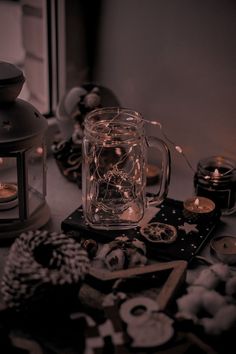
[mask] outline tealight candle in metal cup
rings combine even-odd
[[[17,188],[16,184],[12,183],[0,183],[0,210],[6,210],[10,209],[14,207],[18,204],[17,189]]]
[[[212,254],[217,257],[217,259],[227,264],[233,265],[236,264],[236,236],[226,235],[228,236],[219,236],[210,241],[210,249]]]
[[[198,196],[194,196],[185,200],[183,204],[184,208],[183,213],[186,218],[197,221],[200,218],[206,218],[211,217],[215,210],[215,203],[211,200],[207,198]]]

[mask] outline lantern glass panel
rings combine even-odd
[[[19,219],[19,211],[18,192],[17,169],[17,161],[16,157],[8,157],[0,155],[0,222],[4,222],[6,220],[12,220]]]
[[[28,182],[29,210],[29,214],[32,215],[41,205],[45,203],[45,197],[46,193],[45,188],[45,149],[44,142],[36,147],[28,151],[27,155],[28,177]]]

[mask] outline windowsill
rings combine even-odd
[[[45,227],[49,231],[61,232],[61,222],[66,218],[77,208],[81,205],[81,191],[76,184],[68,181],[60,172],[55,160],[52,155],[49,154],[47,161],[47,194],[46,198],[49,208],[50,208],[51,218],[49,222]],[[173,170],[171,181],[168,197],[175,199],[184,200],[193,194],[192,187],[192,181],[189,177],[189,172],[185,173],[186,167],[183,172],[182,168]],[[234,215],[222,217],[222,224],[220,228],[215,231],[214,236],[225,235],[234,235],[236,227],[236,219]],[[0,280],[3,270],[4,264],[9,248],[7,247],[0,247]],[[211,259],[209,247],[207,247],[202,251],[201,255]],[[52,119],[49,125],[49,133],[51,133],[56,126],[54,126],[55,121]],[[50,145],[50,139],[53,139],[53,134],[48,140],[48,145]],[[192,277],[192,272],[188,271],[188,276]],[[202,267],[198,267],[199,270]]]
[[[47,202],[49,206],[51,213],[51,219],[47,227],[50,231],[55,231],[60,232],[61,230],[60,226],[62,221],[77,208],[81,205],[81,191],[76,184],[68,181],[62,176],[56,163],[53,157],[49,157],[47,163],[48,168],[47,179]]]

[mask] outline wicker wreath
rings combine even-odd
[[[89,268],[89,260],[87,256],[87,252],[73,239],[62,233],[58,233],[38,230],[26,233],[22,233],[15,241],[11,247],[5,264],[1,289],[4,301],[10,307],[16,307],[21,305],[34,296],[36,290],[44,288],[45,285],[66,285],[77,284],[83,279]]]

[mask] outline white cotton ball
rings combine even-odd
[[[147,257],[143,255],[142,255],[138,252],[136,251],[135,253],[131,254],[131,257],[129,261],[129,267],[139,266],[141,265],[145,265],[147,262]]]
[[[207,317],[199,320],[198,323],[202,325],[206,333],[210,335],[219,335],[221,332],[221,328],[220,328],[218,323],[213,319],[211,318],[207,318]]]
[[[190,285],[187,289],[187,291],[189,294],[191,293],[198,294],[196,295],[200,296],[205,292],[208,290],[204,287],[196,285],[197,286],[193,285],[191,287]]]
[[[133,245],[134,246],[145,255],[146,255],[146,247],[145,243],[137,239],[133,239],[132,243]]]
[[[198,321],[198,317],[194,314],[188,312],[180,311],[181,312],[177,312],[175,316],[177,318],[175,319],[180,319],[180,320],[184,319],[186,320],[190,320],[194,323],[197,323]]]
[[[198,296],[198,294],[192,293],[185,295],[177,299],[177,304],[179,312],[182,312],[192,314],[197,314],[201,308],[201,297]]]
[[[107,244],[104,244],[98,252],[97,256],[96,257],[96,258],[104,260],[104,256],[105,258],[107,254],[111,251],[111,247],[109,243],[105,243]]]
[[[226,305],[226,299],[221,295],[220,294],[213,290],[208,290],[210,291],[205,291],[202,295],[202,303],[204,308],[209,314],[214,315],[215,315],[222,306]]]
[[[232,296],[236,296],[236,276],[234,276],[228,280],[226,284],[225,290],[226,294]]]
[[[125,256],[124,252],[120,249],[115,249],[106,256],[104,261],[108,269],[111,270],[111,271],[124,269],[125,260]]]
[[[212,289],[216,288],[219,283],[220,283],[220,279],[216,273],[214,272],[209,268],[202,270],[201,272],[198,276],[193,283],[193,285],[198,285],[204,287],[208,289]]]
[[[216,314],[214,318],[214,319],[219,325],[222,331],[224,331],[229,330],[235,323],[236,325],[236,306],[231,304],[224,306],[221,308],[219,310]]]
[[[226,281],[230,278],[231,274],[229,266],[226,264],[221,263],[217,263],[211,266],[210,267],[210,268],[213,272],[217,274],[221,281]]]
[[[203,326],[206,333],[212,335],[218,335],[224,331],[230,330],[235,323],[236,325],[236,306],[234,305],[226,305],[219,309],[219,310],[213,318],[203,318],[199,320],[199,324]]]

